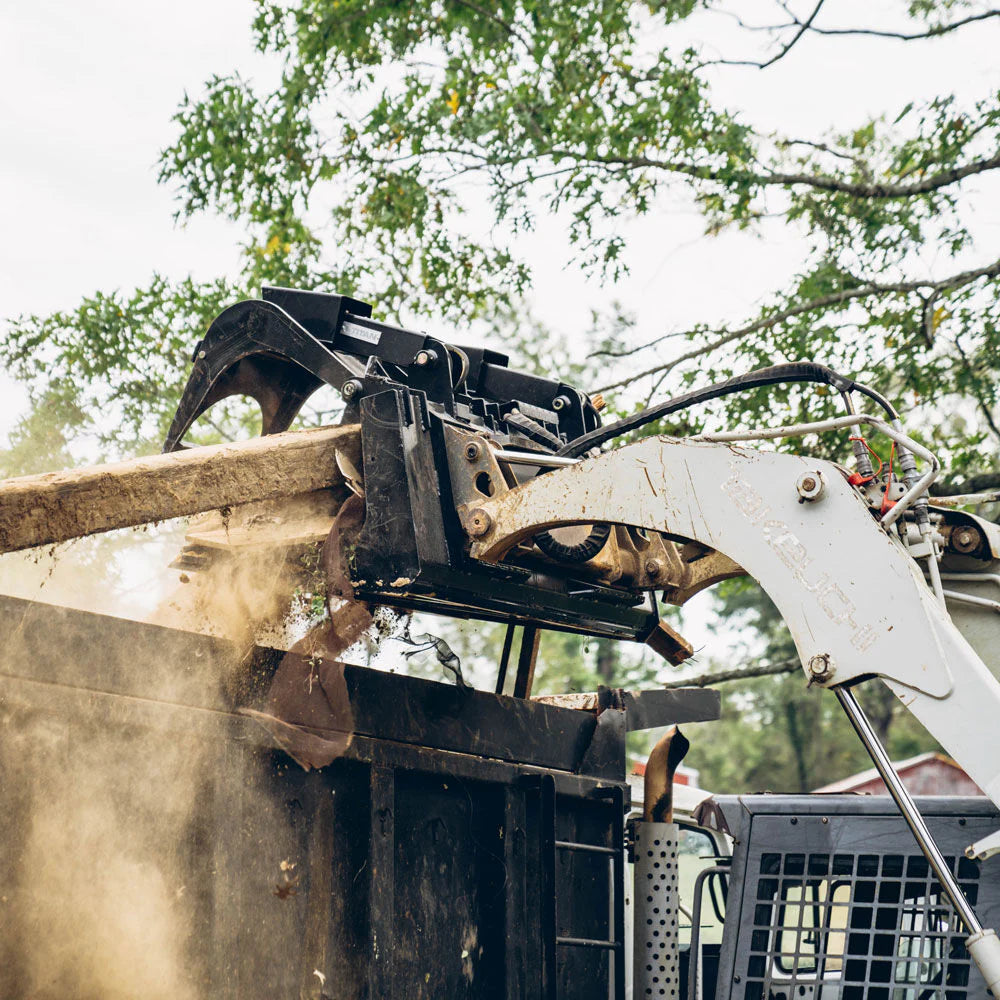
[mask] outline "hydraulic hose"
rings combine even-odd
[[[573,563],[581,563],[589,561],[601,551],[610,536],[611,528],[609,524],[594,524],[585,539],[573,544],[568,544],[557,540],[549,531],[543,530],[533,537],[533,541],[544,554],[558,561]],[[515,409],[510,411],[505,418],[508,425],[515,427],[536,443],[546,447],[551,451],[562,447],[562,441],[539,423]]]
[[[898,420],[898,414],[889,402],[875,390],[842,375],[823,365],[811,362],[792,362],[760,369],[674,397],[580,436],[562,448],[557,454],[576,457],[608,441],[675,412],[725,396],[759,387],[794,382],[811,382],[829,385],[843,393],[855,390],[869,397],[884,409],[892,420]]]

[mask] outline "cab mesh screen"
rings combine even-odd
[[[922,855],[868,854],[763,853],[757,874],[751,945],[742,977],[744,1000],[790,1000],[801,997],[840,997],[844,1000],[955,1000],[967,997],[970,967],[963,930]],[[961,857],[949,857],[948,861],[972,904],[977,902],[978,865]]]

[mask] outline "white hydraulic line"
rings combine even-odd
[[[713,443],[721,443],[791,437],[850,427],[858,423],[876,423],[889,427],[887,423],[876,418],[858,414],[853,414],[806,423],[780,426],[775,428],[757,428],[733,431],[708,432],[693,436],[685,440]]]
[[[579,463],[582,459],[566,456],[549,455],[540,453],[499,450],[492,453],[498,462],[505,462],[512,465],[559,468],[571,466]]]
[[[944,590],[943,592],[946,599],[960,603],[984,607],[1000,614],[1000,602],[995,601],[984,598],[949,590]]]
[[[721,443],[786,438],[846,428],[857,430],[861,424],[871,427],[925,460],[929,465],[929,470],[879,519],[883,526],[890,527],[927,490],[940,474],[941,464],[934,454],[885,420],[871,415],[853,413],[849,415],[811,422],[774,428],[758,428],[739,431],[712,432],[695,435],[684,440],[712,443]],[[580,458],[510,450],[499,450],[492,453],[498,461],[514,465],[557,468],[575,465],[581,462]],[[940,597],[941,588],[939,579],[935,589]],[[937,566],[931,573],[933,583]]]
[[[942,497],[936,496],[930,498],[930,503],[937,506],[948,507],[955,507],[1000,502],[1000,490],[982,493],[962,494]]]
[[[967,573],[947,572],[940,574],[943,580],[955,582],[992,582],[1000,587],[1000,574],[996,574],[975,572]]]
[[[744,431],[719,432],[697,435],[688,440],[721,443],[801,436],[810,433],[816,433],[864,424],[879,431],[897,443],[902,445],[929,463],[930,468],[900,499],[881,519],[882,526],[889,527],[922,495],[927,491],[940,474],[941,464],[935,455],[926,448],[881,418],[863,414],[852,414],[808,423],[772,428],[761,428]]]
[[[946,595],[941,578],[937,545],[932,537],[933,533],[929,523],[921,523],[919,526],[922,538],[928,542],[929,548],[929,553],[927,557],[928,571],[931,587],[941,604],[944,605]]]

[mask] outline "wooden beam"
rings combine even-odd
[[[340,485],[344,482],[335,457],[338,450],[346,454],[354,464],[360,464],[360,433],[357,424],[270,435],[236,443],[197,448],[116,463],[0,481],[0,553],[57,543],[68,539],[257,501],[291,496]]]
[[[717,691],[700,687],[678,687],[669,690],[655,689],[623,692],[621,704],[627,714],[627,732],[638,731],[682,723],[713,721],[721,716],[721,698]],[[531,701],[595,714],[601,711],[602,704],[600,692],[586,692],[534,696]]]

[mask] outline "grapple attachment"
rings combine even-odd
[[[351,557],[352,584],[357,598],[372,603],[644,641],[657,628],[658,614],[646,601],[647,592],[662,583],[654,568],[665,564],[672,542],[601,524],[541,533],[497,566],[469,556],[470,526],[482,501],[561,464],[554,453],[601,425],[597,409],[586,393],[564,382],[510,369],[506,355],[486,348],[458,347],[422,333],[372,320],[370,306],[351,297],[265,287],[262,299],[238,303],[219,315],[195,350],[194,367],[164,448],[176,450],[193,422],[214,403],[234,394],[250,396],[261,406],[264,435],[286,430],[310,395],[325,384],[340,390],[346,405],[342,423],[361,425],[361,467],[347,477],[365,504],[364,522]]]

